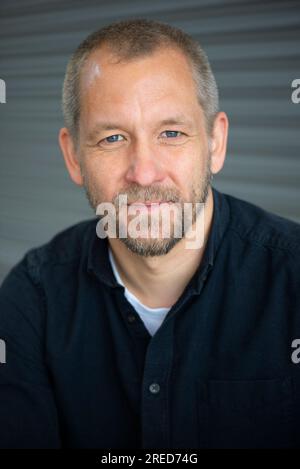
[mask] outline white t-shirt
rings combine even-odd
[[[155,308],[151,308],[141,303],[125,286],[120,277],[110,248],[109,249],[109,257],[113,272],[115,276],[118,283],[124,286],[125,290],[124,294],[127,299],[131,304],[139,315],[152,337],[158,329],[162,323],[165,317],[170,309],[170,307]]]

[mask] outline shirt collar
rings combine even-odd
[[[196,272],[190,282],[190,287],[199,292],[203,282],[208,272],[212,268],[219,248],[230,218],[229,207],[226,196],[212,186],[213,200],[213,213],[211,226],[202,260]],[[95,273],[96,277],[110,287],[120,287],[113,273],[109,258],[109,244],[107,238],[102,239],[97,236],[96,228],[99,218],[92,220],[92,234],[91,234],[88,248],[87,269],[89,273]]]
[[[213,214],[211,227],[207,242],[207,248],[204,256],[208,264],[213,266],[216,255],[221,243],[221,241],[226,230],[229,222],[230,215],[230,211],[226,196],[216,189],[212,187],[213,197]]]
[[[203,283],[206,279],[209,272],[213,267],[219,249],[230,219],[230,209],[225,195],[213,187],[212,186],[213,200],[213,212],[211,226],[204,252],[200,265],[189,283],[189,287],[196,293],[200,293]]]

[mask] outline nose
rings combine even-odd
[[[165,171],[161,162],[159,159],[159,150],[154,148],[149,144],[144,141],[142,142],[137,142],[131,147],[129,159],[129,165],[125,177],[127,183],[136,183],[142,186],[147,186],[162,181],[165,177]]]

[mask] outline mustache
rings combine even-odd
[[[135,186],[130,186],[129,188],[123,189],[117,193],[113,200],[114,205],[118,205],[120,196],[127,195],[127,203],[130,204],[137,202],[142,203],[148,203],[155,202],[159,200],[169,202],[177,203],[183,200],[180,194],[177,189],[171,188],[164,188],[152,186],[145,187]]]

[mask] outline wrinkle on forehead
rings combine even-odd
[[[82,104],[81,112],[85,121],[90,122],[100,114],[104,114],[108,120],[110,115],[112,122],[116,114],[125,116],[125,122],[130,118],[140,121],[150,118],[151,110],[156,114],[155,110],[157,105],[159,114],[166,108],[170,108],[170,114],[175,113],[176,109],[185,110],[187,115],[195,111],[198,117],[198,104],[196,87],[189,66],[182,54],[172,55],[169,50],[165,49],[153,55],[131,62],[119,63],[114,56],[102,50],[94,51],[85,64],[82,72],[81,85],[85,93],[85,98]]]
[[[190,65],[180,50],[168,47],[164,47],[151,54],[143,56],[127,61],[128,60],[123,61],[106,46],[102,46],[91,53],[83,67],[81,77],[82,83],[84,87],[88,86],[94,83],[100,76],[104,77],[107,65],[110,73],[112,71],[111,66],[114,65],[120,66],[124,65],[126,70],[128,65],[135,65],[137,66],[132,68],[137,71],[140,69],[141,63],[143,64],[142,68],[146,73],[150,69],[153,75],[155,71],[152,69],[154,60],[159,61],[162,65],[168,62],[169,66],[166,72],[168,75],[177,80],[179,72],[181,74],[191,81],[192,86],[195,84],[191,73]],[[156,72],[158,75],[163,73],[163,67],[155,67],[157,68]],[[151,62],[153,63],[147,63],[147,59]],[[171,57],[171,63],[169,60]]]

